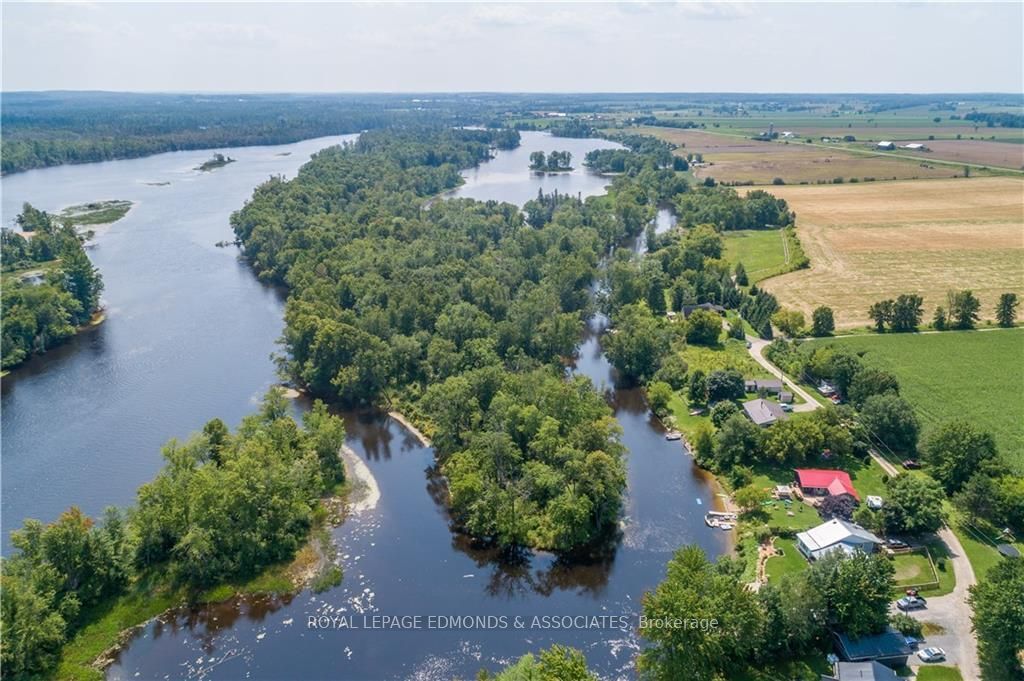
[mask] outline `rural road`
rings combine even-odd
[[[949,663],[956,664],[965,680],[981,680],[977,649],[977,642],[971,630],[971,611],[967,601],[970,586],[976,584],[976,576],[963,548],[955,534],[947,527],[942,527],[937,534],[949,551],[956,581],[953,592],[947,595],[927,599],[927,608],[908,613],[920,621],[938,624],[945,632],[927,637],[927,646],[941,647],[946,651]],[[871,456],[891,478],[902,473],[872,448]],[[914,657],[911,663],[919,661]]]
[[[755,361],[775,376],[779,378],[791,389],[806,402],[799,404],[793,406],[793,412],[807,412],[816,410],[821,406],[816,399],[805,390],[787,377],[781,370],[764,357],[763,351],[769,342],[750,335],[745,337],[750,346],[747,351]]]

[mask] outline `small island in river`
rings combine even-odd
[[[124,217],[133,206],[133,202],[125,200],[106,200],[75,205],[62,209],[57,216],[58,220],[71,222],[75,225],[105,225],[114,223]]]
[[[571,164],[572,153],[566,151],[552,151],[547,155],[542,151],[537,151],[530,154],[530,169],[537,172],[566,172],[574,170]]]
[[[236,161],[232,158],[220,153],[214,153],[211,159],[208,160],[196,168],[198,171],[207,172],[227,165]]]

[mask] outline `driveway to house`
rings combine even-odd
[[[941,626],[944,632],[926,637],[927,641],[923,647],[935,646],[943,648],[947,652],[948,662],[958,666],[965,681],[980,681],[981,677],[978,661],[977,642],[971,630],[971,611],[967,601],[969,587],[976,583],[976,576],[963,548],[955,534],[947,527],[943,527],[937,533],[949,551],[956,581],[953,593],[944,596],[928,598],[926,609],[909,612],[911,616],[923,622],[929,622]],[[871,450],[871,455],[889,476],[899,475],[901,471],[886,461],[876,450]],[[915,655],[910,662],[919,662]]]
[[[770,342],[749,335],[745,337],[749,345],[748,352],[755,361],[775,376],[780,379],[792,390],[804,400],[804,404],[797,404],[793,406],[793,412],[806,412],[813,411],[821,407],[820,403],[809,393],[790,379],[777,367],[763,355],[763,350]]]

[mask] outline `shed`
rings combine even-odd
[[[849,474],[844,471],[823,469],[795,469],[795,473],[799,487],[805,494],[815,496],[835,496],[843,494],[849,494],[859,501],[859,496],[853,486]]]
[[[882,150],[895,150],[895,144],[890,141],[881,141],[877,143],[876,148]]]
[[[788,404],[794,402],[794,397],[793,393],[785,391],[780,391],[779,396],[779,401],[782,403],[786,403]]]

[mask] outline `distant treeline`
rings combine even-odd
[[[993,127],[1020,128],[1024,127],[1024,114],[1005,112],[986,113],[972,112],[963,116],[964,120],[985,123],[987,127]]]
[[[412,107],[394,97],[266,95],[146,95],[99,93],[5,93],[2,110],[2,170],[3,174],[56,165],[141,157],[161,152],[221,147],[283,144],[316,137],[357,132],[390,125],[433,121],[459,125],[477,123],[484,108],[466,101],[453,105],[441,102]]]

